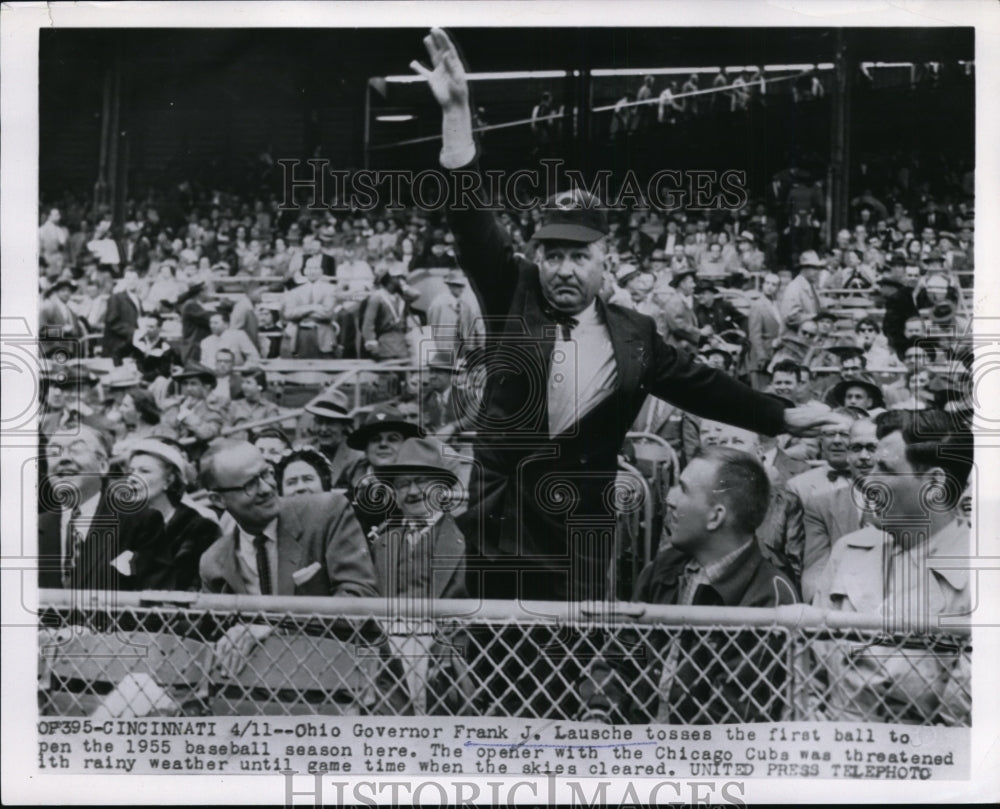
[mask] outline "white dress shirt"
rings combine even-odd
[[[614,391],[618,380],[613,347],[607,328],[597,312],[594,302],[576,317],[578,324],[571,329],[569,341],[563,339],[561,329],[557,330],[548,382],[548,415],[550,436],[554,437],[566,431]]]

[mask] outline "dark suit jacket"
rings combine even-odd
[[[469,584],[472,595],[479,593],[479,569],[496,567],[496,557],[516,558],[520,567],[530,564],[552,576],[539,576],[538,587],[521,589],[521,597],[562,600],[569,593],[569,574],[577,583],[576,598],[601,599],[609,563],[614,516],[613,489],[619,450],[647,394],[655,395],[695,414],[772,435],[782,431],[784,406],[664,343],[650,317],[597,300],[613,345],[618,377],[617,390],[579,420],[574,428],[552,439],[548,436],[547,387],[555,329],[544,310],[538,267],[514,255],[509,236],[490,212],[472,206],[448,212],[461,263],[478,296],[487,326],[486,362],[489,369],[482,406],[473,426],[478,435],[468,506],[460,525],[469,544]],[[582,539],[589,531],[591,550],[569,552],[571,531]],[[515,594],[500,590],[485,597],[510,597]]]
[[[103,352],[105,357],[119,358],[120,354],[131,344],[133,335],[137,327],[140,312],[126,292],[118,292],[109,296],[103,340]]]
[[[863,524],[863,512],[855,503],[855,495],[852,485],[817,494],[809,499],[804,511],[805,542],[802,577],[802,590],[805,601],[810,602],[829,559],[833,545],[842,537],[859,530]]]
[[[373,597],[377,595],[375,574],[370,555],[360,527],[346,498],[334,492],[282,498],[277,524],[278,564],[276,591],[277,595],[344,596]],[[203,592],[242,594],[246,592],[237,562],[238,529],[233,529],[213,543],[202,556],[199,568]],[[305,581],[296,585],[292,573],[306,569],[318,562],[318,569]]]
[[[465,584],[464,539],[453,517],[446,513],[431,529],[427,541],[431,555],[430,559],[431,591],[423,595],[428,598],[467,598]],[[396,579],[392,567],[397,558],[390,545],[390,534],[398,541],[403,538],[399,536],[402,528],[393,521],[381,526],[370,545],[380,593],[384,595],[398,595],[394,583]]]
[[[171,558],[172,581],[167,589],[180,590],[198,590],[200,586],[199,565],[201,556],[220,535],[220,529],[218,524],[200,514],[194,509],[182,503],[178,505],[174,513],[165,528],[166,542]]]
[[[605,714],[611,722],[644,724],[656,720],[660,700],[668,699],[672,723],[687,724],[775,721],[781,718],[783,685],[786,674],[780,640],[757,630],[737,633],[685,630],[680,633],[681,653],[668,695],[659,693],[663,662],[672,640],[663,631],[653,631],[645,642],[633,629],[625,627],[605,648],[603,654],[594,659],[580,690],[583,703],[590,711]],[[761,555],[756,543],[750,543],[722,580],[696,588],[693,600],[694,605],[770,607],[797,602],[794,586]],[[677,605],[682,584],[681,575],[689,557],[668,545],[641,573],[633,600],[648,604]]]
[[[166,548],[163,521],[159,512],[145,508],[135,511],[129,508],[116,508],[113,498],[106,492],[101,496],[73,574],[71,588],[81,590],[131,590],[170,589],[170,557]],[[62,567],[64,562],[61,533],[61,514],[58,510],[39,513],[39,587],[62,589]],[[132,551],[131,575],[122,574],[112,563],[126,551]]]

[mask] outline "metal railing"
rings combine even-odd
[[[580,603],[232,596],[185,593],[89,593],[44,589],[40,594],[39,706],[43,716],[247,715],[322,714],[331,715],[481,715],[696,724],[766,721],[855,721],[969,725],[971,645],[968,630],[889,627],[879,617],[823,611],[800,604],[774,608],[671,607],[630,603]]]

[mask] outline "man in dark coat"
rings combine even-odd
[[[58,432],[49,438],[46,449],[48,478],[39,519],[39,586],[43,588],[61,588],[92,593],[99,591],[162,589],[168,585],[171,563],[164,541],[164,526],[160,513],[146,508],[136,508],[134,493],[124,480],[108,481],[109,455],[106,442],[97,430],[82,424],[67,432]]]
[[[137,292],[138,276],[134,270],[129,269],[124,272],[121,283],[121,289],[109,297],[105,323],[103,342],[103,356],[112,358],[116,364],[121,364],[123,352],[131,345],[134,333],[138,325],[138,318],[143,312]]]
[[[462,266],[476,290],[487,325],[487,385],[475,428],[479,436],[467,510],[462,527],[469,544],[469,587],[472,594],[486,597],[577,601],[606,597],[615,515],[615,480],[618,451],[647,394],[654,394],[703,417],[732,422],[769,435],[817,428],[826,420],[814,410],[791,408],[740,384],[664,343],[650,317],[603,302],[599,297],[606,255],[607,220],[596,199],[578,190],[554,196],[534,237],[541,245],[536,264],[515,256],[509,236],[468,190],[480,187],[465,68],[446,33],[435,28],[425,40],[434,70],[414,62],[410,65],[425,77],[443,112],[442,166],[452,170],[454,206],[448,213]]]
[[[644,638],[634,628],[626,627],[606,647],[603,654],[594,659],[581,686],[582,719],[618,723],[710,724],[780,720],[785,706],[781,640],[763,628],[736,633],[687,629],[675,634],[656,627]],[[714,447],[692,460],[668,498],[666,524],[671,541],[641,573],[633,600],[652,604],[771,607],[798,601],[793,584],[763,557],[753,535],[767,511],[769,483],[762,465],[751,454],[731,448]]]

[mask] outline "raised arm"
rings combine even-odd
[[[509,235],[499,224],[491,211],[487,210],[478,191],[481,185],[476,164],[477,151],[473,132],[471,106],[465,67],[453,43],[443,30],[434,27],[424,39],[432,70],[414,60],[410,66],[427,80],[432,93],[442,108],[442,135],[441,166],[451,172],[448,219],[456,240],[458,258],[480,299],[485,315],[506,314],[517,281],[518,267]]]

